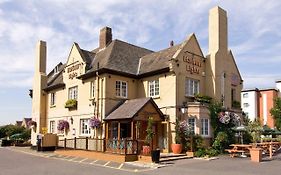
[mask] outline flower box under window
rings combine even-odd
[[[67,100],[65,104],[65,108],[74,109],[72,108],[77,108],[77,100],[73,99],[68,99],[70,100]]]

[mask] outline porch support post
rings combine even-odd
[[[135,135],[134,130],[134,121],[131,121],[131,138],[133,141],[135,137],[134,133]]]
[[[107,121],[105,124],[106,128],[105,131],[105,138],[108,139],[109,131],[109,126],[107,125],[109,125]]]
[[[121,131],[121,125],[119,121],[118,123],[118,140],[120,140],[121,134],[120,129]]]
[[[120,147],[121,140],[120,139],[121,135],[120,131],[121,129],[121,125],[119,121],[118,123],[118,136],[117,143],[118,147],[117,145],[118,149],[116,149],[120,152],[119,153],[121,152]]]

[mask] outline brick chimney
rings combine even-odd
[[[105,27],[100,30],[99,45],[99,49],[103,49],[104,48],[111,43],[112,39],[112,29],[109,27]]]

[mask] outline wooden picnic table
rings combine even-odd
[[[269,153],[269,157],[272,158],[274,151],[275,153],[277,149],[281,146],[281,142],[263,142],[259,143],[256,143],[251,145],[256,145],[258,147],[263,149],[263,152],[268,153]]]
[[[231,156],[232,158],[239,155],[239,154],[244,155],[246,154],[244,153],[249,153],[249,149],[253,146],[249,144],[232,144],[228,146],[232,147],[231,149],[227,149],[224,151],[226,151],[230,154],[230,158]]]

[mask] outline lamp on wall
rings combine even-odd
[[[187,103],[188,102],[183,102],[182,106],[181,106],[180,110],[182,113],[183,114],[187,113],[188,108]]]

